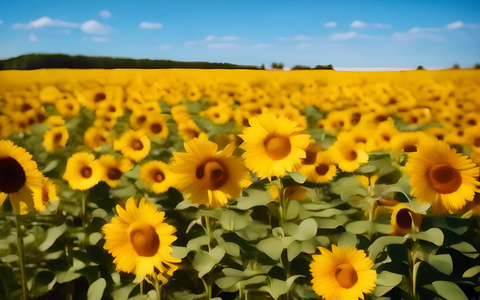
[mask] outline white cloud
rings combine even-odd
[[[85,22],[80,25],[80,29],[85,33],[92,34],[108,34],[112,29],[112,27],[103,24],[95,20],[90,20]]]
[[[351,29],[352,28],[366,28],[367,26],[367,24],[361,21],[357,20],[356,20],[354,21],[350,24]]]
[[[12,27],[12,29],[23,29],[25,30],[36,29],[48,26],[57,27],[73,28],[78,27],[78,23],[66,22],[67,21],[57,20],[59,19],[54,20],[48,17],[42,17],[38,19],[30,22],[26,24],[24,23],[15,23]]]
[[[70,34],[71,32],[71,30],[67,29],[63,30],[59,30],[58,33],[61,34]]]
[[[0,25],[3,24],[3,20],[0,20]]]
[[[336,22],[332,21],[328,22],[323,25],[328,28],[336,27],[338,24]]]
[[[357,33],[353,31],[349,31],[351,32],[343,33],[337,33],[333,34],[330,36],[330,40],[337,41],[346,40],[354,38],[357,36]]]
[[[298,35],[293,38],[293,39],[297,41],[304,41],[311,40],[312,38],[308,36],[304,35]]]
[[[38,39],[38,37],[32,33],[29,35],[29,41],[32,42],[36,42]]]
[[[189,41],[184,44],[187,48],[188,47],[192,46],[198,43],[195,41]]]
[[[391,25],[389,24],[375,23],[371,26],[374,28],[379,29],[390,29],[391,27]]]
[[[159,29],[163,27],[164,26],[160,23],[145,22],[141,22],[143,23],[140,23],[139,27],[143,29]]]
[[[421,30],[413,30],[415,31],[410,30],[410,31],[406,33],[396,32],[392,35],[393,40],[404,41],[410,41],[424,39],[424,40],[428,40],[436,42],[440,42],[445,40],[446,39],[442,36],[438,35],[429,33],[421,32]]]
[[[103,10],[99,12],[99,15],[104,18],[109,18],[111,17],[111,13],[110,12],[106,10]]]
[[[207,35],[203,40],[203,42],[209,43],[214,41],[221,42],[229,42],[238,41],[239,39],[239,37],[235,36],[223,36]]]
[[[110,39],[109,38],[101,37],[92,37],[92,41],[98,43],[105,43],[110,42]]]
[[[254,45],[254,48],[266,48],[271,46],[270,44],[266,43],[256,43],[258,44]]]
[[[208,44],[208,48],[215,49],[230,49],[235,48],[239,45],[232,43],[210,43],[212,44]]]
[[[157,48],[157,49],[162,50],[169,50],[170,48],[170,46],[168,45],[159,45]]]
[[[300,43],[302,44],[298,44],[295,48],[299,50],[303,50],[311,47],[311,45],[307,43]]]
[[[457,29],[463,27],[465,24],[461,21],[457,21],[446,25],[445,28],[450,30],[453,29]]]

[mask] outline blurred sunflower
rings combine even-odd
[[[322,254],[312,255],[313,261],[310,265],[310,271],[313,278],[311,282],[313,290],[324,299],[334,299],[351,300],[364,299],[364,295],[372,292],[376,285],[375,282],[377,275],[376,271],[372,270],[373,264],[372,260],[367,256],[363,250],[347,248],[340,248],[332,244],[332,252],[322,247],[318,248]]]
[[[104,128],[90,127],[85,131],[84,136],[84,143],[93,150],[97,149],[103,145],[108,144],[110,143],[109,132]]]
[[[337,172],[337,168],[335,164],[329,151],[321,151],[316,154],[316,158],[313,164],[309,164],[307,165],[303,164],[300,170],[300,173],[307,177],[307,180],[314,183],[327,183],[333,179]]]
[[[145,130],[148,136],[154,138],[167,138],[169,134],[169,130],[167,126],[167,120],[165,114],[149,113],[148,112],[146,121],[142,126]]]
[[[148,186],[154,193],[159,194],[166,192],[170,188],[174,182],[174,175],[171,171],[169,166],[163,162],[156,160],[152,160],[140,166],[140,177],[144,184]]]
[[[43,145],[46,151],[51,153],[56,152],[61,149],[65,147],[69,138],[69,134],[65,126],[59,126],[58,127],[54,127],[47,131],[45,133],[43,137]]]
[[[99,158],[99,162],[104,169],[105,176],[103,180],[112,188],[116,188],[120,183],[120,179],[123,174],[133,168],[133,165],[130,160],[126,158],[116,157],[112,155],[107,154],[103,155]]]
[[[80,105],[74,96],[70,93],[62,93],[59,100],[54,103],[56,108],[60,114],[64,117],[73,117],[77,116],[80,110]]]
[[[368,154],[363,150],[363,146],[360,144],[356,144],[354,139],[349,136],[343,136],[343,138],[336,141],[328,150],[331,155],[333,160],[338,163],[338,167],[345,172],[352,172],[359,167],[361,163],[367,162],[369,158]]]
[[[32,160],[32,155],[23,148],[15,145],[12,141],[6,140],[1,140],[0,145],[0,206],[6,198],[8,196],[16,214],[23,214],[34,208],[34,204],[33,199],[36,194],[40,192],[42,185],[43,174],[38,170],[36,162]]]
[[[423,215],[417,212],[410,208],[404,203],[400,203],[393,207],[393,211],[391,217],[391,224],[393,229],[390,235],[403,236],[413,231],[419,231],[423,219]]]
[[[49,179],[44,177],[42,180],[42,183],[41,192],[35,194],[33,199],[34,201],[34,206],[37,211],[41,213],[45,210],[47,204],[51,201],[59,200],[57,193],[57,189],[56,185],[53,181]]]
[[[122,135],[120,139],[116,140],[114,143],[114,149],[121,152],[125,157],[130,159],[134,161],[134,162],[138,162],[145,158],[149,154],[151,147],[151,141],[143,131],[137,131],[129,130]]]
[[[174,272],[178,267],[174,264],[182,261],[172,256],[172,244],[177,238],[174,234],[177,230],[172,226],[165,222],[165,213],[157,210],[155,204],[147,203],[143,197],[137,205],[134,198],[128,198],[124,209],[120,205],[116,205],[117,215],[113,217],[110,223],[104,225],[102,229],[105,234],[105,241],[104,248],[113,256],[117,271],[135,274],[137,282],[142,280],[148,276],[165,278],[165,275],[172,276]]]
[[[178,124],[178,133],[182,138],[184,141],[188,141],[199,136],[202,131],[194,121],[190,119],[183,123]]]
[[[430,203],[433,207],[435,213],[454,213],[465,206],[468,201],[472,201],[474,197],[475,191],[480,183],[477,181],[479,174],[479,169],[471,159],[461,154],[450,148],[446,142],[433,139],[428,139],[423,141],[419,144],[417,152],[409,154],[408,161],[406,165],[406,171],[411,177],[409,182],[412,188],[411,194],[421,202]]]
[[[272,176],[283,177],[287,171],[294,171],[296,167],[299,167],[302,159],[306,158],[305,148],[308,148],[310,135],[301,133],[303,130],[295,122],[284,117],[276,117],[270,114],[263,114],[249,119],[250,126],[244,129],[243,134],[239,135],[243,140],[241,147],[246,151],[243,155],[247,168],[256,173],[258,177],[262,178],[267,177],[270,181]]]
[[[183,193],[186,199],[190,199],[195,203],[203,204],[215,208],[226,204],[229,200],[237,197],[241,194],[242,188],[246,187],[251,183],[249,173],[241,159],[232,155],[234,148],[233,144],[229,145],[222,151],[217,151],[219,146],[208,140],[207,134],[203,133],[199,137],[186,142],[184,145],[186,153],[173,153],[174,158],[171,169],[175,176],[175,181],[174,185],[179,191]]]
[[[11,126],[10,124],[11,122],[9,117],[2,115],[0,115],[0,139],[5,138],[9,136],[11,132]]]
[[[104,178],[104,170],[103,168],[93,154],[85,152],[77,152],[70,157],[67,161],[66,168],[63,179],[67,181],[73,190],[86,190],[91,188],[94,186]]]

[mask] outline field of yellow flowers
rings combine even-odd
[[[54,70],[0,71],[0,299],[320,299],[477,299],[480,295],[480,169],[480,71],[474,70],[375,72],[219,70]]]

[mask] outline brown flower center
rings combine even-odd
[[[411,229],[412,225],[412,217],[409,210],[404,208],[398,211],[396,215],[396,222],[398,225],[399,226],[404,229]]]
[[[155,230],[151,225],[142,223],[144,224],[137,224],[130,233],[130,240],[135,250],[139,256],[143,256],[148,257],[154,256],[158,251],[160,244],[158,235]]]
[[[80,172],[82,177],[86,178],[87,179],[91,177],[93,172],[92,173],[92,168],[88,166],[84,166]]]
[[[320,164],[315,168],[316,173],[321,176],[325,175],[328,171],[329,170],[329,166],[326,164],[322,164],[324,163]]]
[[[161,124],[155,123],[153,124],[152,124],[150,128],[151,128],[151,131],[155,134],[157,134],[161,132],[163,128]]]
[[[119,180],[123,173],[117,168],[113,167],[108,170],[107,175],[108,179],[113,180]]]
[[[357,159],[358,155],[356,151],[352,150],[348,153],[347,158],[348,160],[353,161]]]
[[[63,136],[62,133],[56,133],[53,137],[54,144],[55,143],[59,143],[62,139]]]
[[[476,137],[478,138],[475,138],[474,143],[475,147],[480,147],[480,137]]]
[[[456,169],[451,166],[447,164],[437,164],[428,170],[427,175],[429,181],[434,190],[442,194],[449,194],[454,192],[458,190],[461,185],[462,181],[461,175]]]
[[[417,146],[415,145],[406,145],[403,150],[405,151],[403,152],[408,152],[408,153],[412,152],[416,152],[417,150]]]
[[[314,164],[316,160],[317,152],[308,149],[304,152],[306,153],[306,157],[302,162],[303,164],[308,165]]]
[[[355,285],[358,281],[358,277],[357,273],[353,267],[350,264],[346,263],[345,264],[341,264],[336,267],[335,272],[335,276],[337,281],[341,287],[348,289]]]
[[[94,98],[94,102],[100,102],[106,99],[106,95],[103,93],[99,93],[95,94]]]
[[[277,136],[274,136],[267,138],[264,143],[265,149],[268,155],[274,160],[280,160],[286,157],[290,153],[291,149],[291,144],[289,139],[285,137]]]
[[[210,161],[197,167],[196,172],[196,176],[199,181],[199,186],[204,189],[215,190],[219,189],[225,184],[228,179],[228,175],[227,171],[222,164],[216,161]]]
[[[143,143],[139,140],[137,139],[132,142],[132,148],[135,150],[139,151],[143,149],[144,148]]]
[[[14,193],[18,191],[23,187],[26,182],[26,176],[25,172],[23,168],[18,161],[11,157],[7,157],[5,158],[0,158],[0,191],[7,194]]]
[[[164,174],[161,170],[157,170],[153,178],[154,178],[155,182],[159,183],[163,181],[165,179],[165,175]]]

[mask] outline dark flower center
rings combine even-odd
[[[107,173],[107,177],[111,180],[119,180],[123,173],[117,168],[113,167],[114,168],[110,168]]]
[[[137,139],[132,142],[132,148],[135,150],[139,151],[143,149],[144,148],[143,143],[139,140]]]
[[[411,229],[412,223],[412,217],[409,210],[404,208],[399,210],[396,215],[396,222],[398,225],[399,226],[404,229]]]
[[[87,166],[86,166],[84,167],[83,167],[80,173],[81,173],[81,176],[87,179],[91,177],[93,172],[92,171],[91,167]]]
[[[277,136],[273,136],[271,137],[267,137],[265,140],[264,144],[266,152],[273,160],[280,160],[286,157],[290,153],[291,149],[291,145],[290,141],[287,137]]]
[[[408,152],[408,153],[412,152],[416,152],[417,150],[417,146],[415,145],[406,145],[403,150],[405,151],[403,152]]]
[[[18,191],[23,187],[26,182],[26,176],[25,172],[23,168],[18,161],[11,157],[7,157],[5,158],[0,158],[0,191],[7,194],[14,193]]]
[[[165,175],[164,174],[161,170],[157,170],[153,178],[154,178],[155,182],[159,183],[163,181],[165,179]]]
[[[324,163],[320,164],[315,168],[316,173],[321,176],[325,175],[328,171],[329,170],[329,166],[326,164],[322,164]]]
[[[155,123],[151,125],[151,131],[155,134],[157,134],[161,132],[163,128],[161,124],[157,123]]]
[[[219,189],[226,183],[228,179],[228,175],[227,171],[222,164],[216,161],[210,161],[197,167],[196,172],[196,176],[199,181],[199,186],[204,189],[215,190]]]
[[[336,267],[335,272],[335,276],[337,281],[340,285],[342,287],[346,289],[350,288],[356,284],[358,280],[358,276],[356,271],[355,270],[350,264],[346,263],[345,264],[341,264]]]
[[[130,240],[135,250],[139,256],[150,257],[155,255],[159,249],[160,243],[158,235],[155,230],[151,225],[147,224],[138,224],[130,233]]]
[[[428,170],[427,177],[433,189],[442,194],[449,194],[454,192],[458,190],[462,183],[462,179],[461,175],[458,170],[447,164],[437,164]]]
[[[106,99],[106,95],[103,93],[99,93],[95,94],[94,98],[94,102],[97,102],[95,103],[102,101]]]

